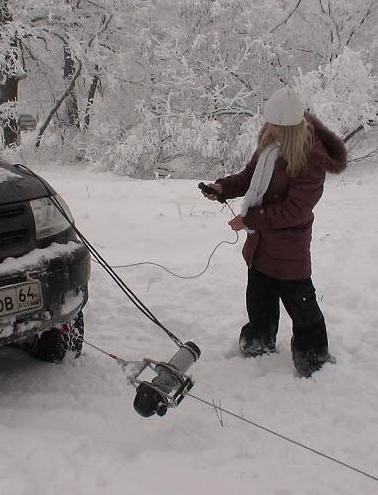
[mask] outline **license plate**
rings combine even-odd
[[[37,280],[0,288],[0,317],[20,313],[41,309],[43,305],[43,303],[40,282]]]

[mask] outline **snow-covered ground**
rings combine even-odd
[[[135,393],[114,361],[88,347],[79,360],[69,359],[59,366],[38,362],[14,349],[0,348],[0,495],[185,495],[189,494],[324,495],[370,495],[378,493],[378,483],[224,414],[222,428],[214,410],[189,397],[163,418],[144,419],[136,414],[132,405]],[[192,393],[207,400],[221,401],[223,407],[372,474],[378,476],[378,231],[378,171],[375,162],[359,163],[339,177],[329,176],[321,203],[317,206],[313,240],[314,283],[328,324],[330,348],[337,358],[337,365],[328,365],[309,379],[298,378],[290,358],[290,322],[282,313],[277,355],[249,360],[237,355],[237,338],[246,318],[244,299],[246,268],[241,257],[241,244],[220,247],[207,273],[202,278],[186,281],[174,278],[155,267],[145,266],[118,270],[128,284],[165,325],[183,340],[194,340],[202,350],[202,357],[191,371],[197,381]],[[159,262],[185,276],[201,271],[214,245],[221,239],[235,239],[228,227],[229,211],[202,198],[195,182],[182,180],[142,181],[89,172],[75,167],[46,166],[33,168],[49,180],[69,203],[79,226],[112,265],[149,261]],[[85,310],[87,340],[127,359],[151,358],[167,361],[177,349],[164,333],[136,310],[98,265],[93,265],[89,302]]]

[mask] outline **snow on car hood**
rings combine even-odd
[[[2,263],[0,263],[0,275],[7,273],[16,271],[18,272],[37,269],[46,263],[59,256],[68,256],[72,254],[77,250],[82,248],[82,244],[72,241],[71,241],[66,244],[52,243],[49,247],[41,249],[35,249],[31,251],[23,256],[16,258],[11,257],[4,259]]]

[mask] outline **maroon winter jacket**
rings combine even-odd
[[[292,280],[304,279],[311,276],[311,261],[310,246],[314,216],[312,210],[322,195],[326,172],[339,173],[345,169],[347,157],[346,148],[341,140],[312,115],[305,116],[314,125],[314,142],[308,156],[307,168],[296,178],[290,177],[286,171],[287,163],[281,155],[277,158],[271,181],[260,206],[250,208],[243,220],[248,228],[255,230],[255,234],[248,234],[243,250],[243,256],[248,266],[254,265],[258,270],[274,278]],[[216,180],[222,185],[225,198],[233,198],[245,195],[247,191],[258,160],[258,155],[256,151],[244,170],[237,174]]]

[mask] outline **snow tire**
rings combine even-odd
[[[71,324],[70,339],[71,337],[70,349],[73,353],[75,358],[77,358],[81,355],[82,351],[84,335],[84,320],[82,311],[81,310],[73,320]]]
[[[36,336],[32,344],[29,344],[24,347],[32,356],[40,360],[56,363],[60,363],[69,351],[71,351],[77,359],[81,354],[83,345],[84,331],[84,322],[82,310],[80,311],[73,320],[66,325],[66,331],[56,328],[54,328],[41,334],[40,336]]]
[[[45,361],[56,363],[60,363],[64,358],[70,346],[70,337],[69,333],[62,333],[58,328],[54,328],[51,330],[47,331],[36,337],[33,343],[28,350],[31,355],[36,358]]]

